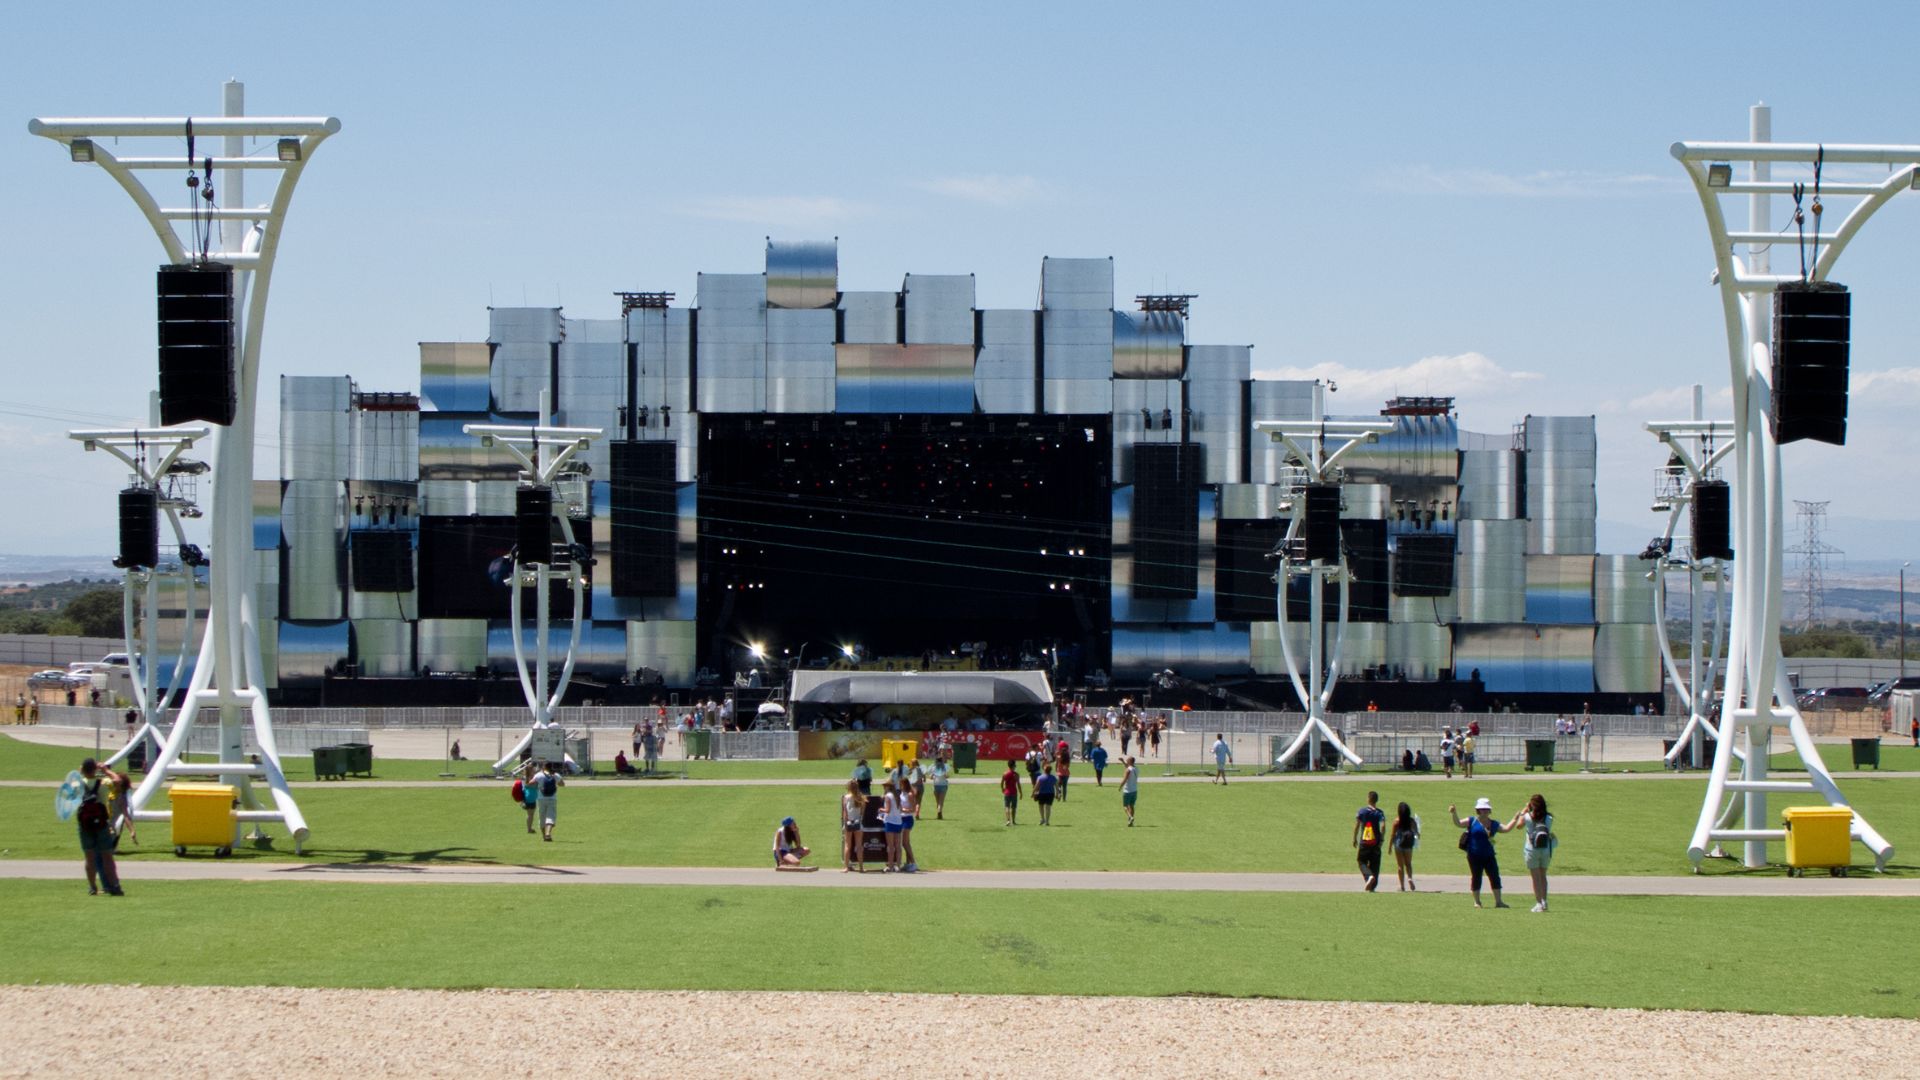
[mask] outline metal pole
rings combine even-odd
[[[1767,584],[1759,580],[1756,564],[1779,557],[1771,552],[1756,560],[1756,542],[1768,520],[1765,460],[1768,450],[1763,433],[1752,429],[1751,420],[1757,413],[1750,402],[1757,390],[1750,365],[1745,373],[1749,402],[1736,402],[1736,415],[1747,418],[1748,469],[1743,477],[1742,501],[1750,527],[1744,540],[1745,588],[1741,606],[1747,625],[1745,660],[1750,673],[1765,665],[1755,662],[1773,645],[1756,615],[1762,606],[1756,592]],[[1742,778],[1758,784],[1767,779],[1770,749],[1771,721],[1748,725],[1748,750]],[[1746,317],[1748,358],[1756,345],[1767,343],[1770,335],[1760,314],[1766,295],[1749,296]],[[1767,791],[1750,788],[1744,794],[1745,821],[1749,830],[1767,827]],[[1749,196],[1749,229],[1758,233],[1769,230],[1771,195],[1758,191]],[[1750,140],[1755,143],[1771,142],[1771,108],[1759,103],[1750,109]],[[1772,710],[1773,688],[1758,679],[1748,678],[1748,705],[1763,716]],[[1744,866],[1761,869],[1767,865],[1766,840],[1748,840],[1744,842]],[[1769,245],[1748,245],[1748,266],[1754,274],[1770,273]],[[1771,180],[1770,161],[1754,161],[1751,178],[1760,184]]]
[[[1904,602],[1905,596],[1904,577],[1905,571],[1912,563],[1904,561],[1900,569],[1899,602],[1899,678],[1905,679],[1905,636],[1906,622],[1904,614]]]

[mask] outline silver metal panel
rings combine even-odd
[[[524,307],[520,308],[491,308],[489,312],[489,341],[493,343],[514,342],[551,344],[560,340],[562,333],[562,314],[559,308]]]
[[[553,343],[510,341],[495,346],[490,376],[493,410],[504,413],[530,414],[538,411],[540,393],[549,388],[553,357]]]
[[[515,512],[517,482],[510,480],[484,481],[448,480],[428,480],[419,484],[420,510],[421,514],[435,516],[510,515]]]
[[[415,675],[413,623],[398,619],[367,618],[350,621],[354,657],[359,675],[371,677],[402,677]]]
[[[262,628],[275,627],[280,617],[279,561],[277,557],[256,554],[253,561],[255,583],[253,592],[256,624]],[[262,632],[258,636],[266,688],[272,690],[278,687],[278,632]],[[171,642],[171,646],[162,646],[169,652],[176,651],[180,625],[176,620],[163,620],[160,640],[164,643]],[[175,622],[174,635],[168,639],[164,625],[168,622]],[[167,673],[161,672],[160,686],[166,685]]]
[[[1648,575],[1652,564],[1632,555],[1601,555],[1594,558],[1594,608],[1596,621],[1603,624],[1650,624],[1654,621],[1653,606],[1656,584]]]
[[[723,274],[701,273],[697,275],[696,306],[701,309],[701,337],[705,338],[707,320],[715,309],[764,309],[768,301],[766,274]]]
[[[757,378],[711,378],[703,373],[699,380],[700,409],[704,412],[727,413],[748,413],[765,411],[765,380]]]
[[[1530,555],[1526,557],[1526,590],[1525,621],[1531,624],[1581,625],[1594,623],[1594,597],[1593,560],[1592,556]]]
[[[1211,484],[1238,483],[1244,479],[1241,474],[1242,449],[1248,432],[1244,411],[1241,382],[1189,379],[1185,398],[1191,415],[1188,426],[1191,440],[1207,447],[1204,463],[1204,481]]]
[[[695,671],[696,643],[697,637],[696,624],[693,620],[628,622],[625,628],[625,667],[634,673],[644,669],[658,672],[668,685],[687,685],[692,682]]]
[[[421,478],[425,479],[466,480],[492,477],[509,478],[518,476],[519,466],[504,448],[485,448],[480,439],[464,432],[463,426],[475,420],[452,415],[425,413],[420,415],[417,442]],[[504,419],[490,416],[484,419]]]
[[[411,410],[379,410],[355,409],[350,414],[350,452],[348,480],[415,481],[419,474],[419,412]]]
[[[337,481],[288,481],[283,492],[281,515],[283,537],[287,548],[284,573],[286,600],[284,615],[288,619],[327,620],[343,618],[345,486]]]
[[[1085,415],[1111,412],[1113,381],[1105,377],[1094,379],[1062,379],[1048,378],[1043,381],[1043,411],[1052,414]]]
[[[837,380],[830,376],[809,378],[776,376],[767,380],[767,411],[775,413],[826,413],[834,411],[838,392]]]
[[[1278,486],[1253,484],[1231,483],[1220,486],[1221,519],[1244,520],[1268,520],[1281,516],[1278,504],[1285,498],[1285,494]]]
[[[843,412],[940,413],[970,413],[974,405],[972,345],[861,345],[843,344],[836,347],[837,384],[836,409]]]
[[[776,343],[832,346],[835,342],[837,319],[834,310],[822,310],[768,310],[766,318],[766,339],[770,346]]]
[[[280,539],[280,524],[279,519],[282,490],[281,482],[272,480],[254,480],[252,486],[253,530],[253,548],[257,551],[277,551]],[[256,560],[256,562],[271,562],[276,560]]]
[[[1185,373],[1185,356],[1184,349],[1185,321],[1178,313],[1167,311],[1136,312],[1116,311],[1112,314],[1113,374],[1118,379],[1180,379]]]
[[[1250,483],[1269,484],[1281,482],[1285,475],[1285,446],[1252,428],[1258,421],[1305,419],[1312,417],[1312,381],[1253,380],[1251,388],[1252,414],[1249,418],[1250,459],[1251,473],[1243,479]]]
[[[669,408],[668,424],[673,416],[685,417],[692,410],[690,311],[683,308],[655,309],[636,309],[628,314],[627,335],[635,354],[635,403],[649,409],[644,429],[654,432],[663,426],[659,409],[663,404]]]
[[[1187,377],[1197,381],[1245,382],[1251,378],[1251,346],[1192,345],[1187,348]]]
[[[1133,476],[1131,447],[1138,443],[1164,443],[1180,441],[1180,418],[1183,411],[1182,384],[1176,379],[1114,380],[1110,386],[1113,401],[1112,424],[1112,481],[1118,484],[1132,484]],[[1170,429],[1164,422],[1170,411],[1174,425]],[[1153,427],[1147,427],[1149,413]]]
[[[839,302],[842,325],[841,343],[850,344],[898,344],[900,334],[899,311],[900,297],[896,292],[843,292]]]
[[[601,680],[615,680],[626,674],[626,623],[590,621],[582,627],[579,644],[575,652],[575,674]],[[487,665],[497,672],[508,673],[515,670],[512,630],[505,620],[489,620],[487,631]],[[548,648],[556,677],[566,656],[572,628],[564,622],[549,627]],[[531,625],[523,631],[522,646],[531,663],[537,644],[537,632]]]
[[[1594,676],[1597,687],[1601,692],[1653,695],[1662,691],[1661,666],[1655,629],[1651,624],[1614,623],[1597,626],[1594,647]]]
[[[1342,501],[1341,518],[1349,520],[1380,520],[1390,516],[1392,491],[1386,484],[1348,483],[1342,486]]]
[[[1341,463],[1352,477],[1393,481],[1397,488],[1406,488],[1410,482],[1438,482],[1451,486],[1457,482],[1459,434],[1456,422],[1452,416],[1392,416],[1395,427],[1374,442],[1356,446],[1343,457]],[[1409,497],[1412,493],[1403,490],[1400,497]]]
[[[1068,258],[1044,257],[1042,264],[1042,306],[1048,310],[1077,309],[1108,311],[1113,309],[1114,267],[1112,258]]]
[[[1479,671],[1487,689],[1493,693],[1529,692],[1586,693],[1594,691],[1594,628],[1569,626],[1462,626],[1456,629],[1454,653],[1456,672]]]
[[[556,401],[557,421],[564,426],[598,428],[610,434],[620,430],[620,415],[626,404],[626,350],[620,339],[626,328],[620,320],[568,320],[569,336],[559,347],[559,387]],[[594,439],[576,459],[588,465],[597,475],[604,475],[608,466],[608,439]]]
[[[1383,661],[1397,675],[1403,672],[1408,680],[1427,681],[1437,679],[1440,669],[1452,667],[1452,632],[1450,627],[1431,623],[1390,623],[1386,624],[1386,653]]]
[[[1024,309],[985,309],[980,312],[980,343],[984,346],[1026,346],[1029,350],[1029,356],[1036,340],[1037,312]]]
[[[423,619],[417,623],[417,659],[420,666],[434,672],[447,673],[469,673],[486,663],[487,621],[479,619]]]
[[[489,408],[491,350],[486,343],[424,343],[420,343],[421,402],[423,409],[438,411],[484,412]]]
[[[1276,621],[1249,622],[1251,666],[1256,674],[1271,676],[1285,676],[1288,671],[1280,641],[1282,624]],[[1304,667],[1311,639],[1309,627],[1303,623],[1285,623],[1288,648]]]
[[[1035,371],[1035,352],[1032,341],[1021,344],[995,345],[982,346],[977,352],[974,371],[976,380],[987,379],[1022,381],[1033,384]]]
[[[321,622],[298,622],[282,620],[278,625],[278,681],[281,688],[311,688],[319,685],[328,671],[345,662],[350,652],[349,624],[344,620]]]
[[[1459,622],[1458,602],[1456,596],[1434,597],[1404,597],[1390,596],[1388,609],[1390,623],[1441,625]]]
[[[1594,416],[1536,416],[1528,415],[1523,422],[1525,445],[1528,452],[1564,453],[1568,452],[1593,454],[1597,448]]]
[[[1111,349],[1114,343],[1114,326],[1113,313],[1107,309],[1084,310],[1080,309],[1052,310],[1042,311],[1041,320],[1046,345],[1067,344],[1100,345]]]
[[[1341,646],[1342,668],[1346,678],[1354,678],[1360,672],[1370,668],[1376,669],[1387,660],[1389,623],[1365,623],[1353,622],[1346,626]],[[1329,646],[1328,657],[1332,655],[1332,642],[1338,638],[1340,632],[1336,622],[1329,626]]]
[[[797,309],[832,308],[838,289],[837,260],[837,241],[775,241],[769,238],[766,253],[765,295],[767,304],[774,308]]]
[[[975,377],[974,388],[976,404],[981,412],[992,414],[1010,414],[1031,413],[1035,411],[1036,395],[1033,380],[983,378]]]
[[[1460,454],[1459,516],[1480,519],[1513,519],[1519,516],[1519,472],[1522,458],[1512,450],[1464,450]]]
[[[344,480],[348,476],[350,437],[349,417],[351,381],[344,377],[283,376],[281,380],[281,476],[289,480]]]
[[[1171,667],[1187,678],[1203,679],[1251,673],[1249,632],[1231,625],[1211,625],[1198,627],[1154,628],[1114,627],[1112,641],[1113,675],[1116,679],[1137,680]]]
[[[1048,340],[1044,352],[1045,377],[1049,379],[1104,380],[1110,379],[1111,351],[1110,346],[1063,344]]]
[[[699,313],[698,334],[701,357],[704,363],[709,346],[730,345],[747,345],[764,346],[767,334],[767,311],[763,308],[702,308]]]
[[[1465,623],[1518,623],[1524,620],[1526,575],[1525,547],[1526,527],[1523,521],[1459,521],[1456,589],[1459,617]]]
[[[905,340],[909,344],[973,344],[975,339],[974,318],[975,278],[971,275],[937,275],[907,274],[903,283],[904,323]]]

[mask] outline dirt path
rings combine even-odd
[[[892,1063],[909,1065],[915,1075],[1029,1078],[1037,1071],[1050,1076],[1198,1077],[1284,1075],[1373,1078],[1400,1075],[1481,1080],[1488,1076],[1852,1078],[1861,1074],[1912,1075],[1919,1066],[1920,1021],[1533,1007],[1323,1003],[1258,1000],[927,996],[884,994],[550,991],[438,991],[56,986],[0,988],[0,1076],[100,1076],[136,1070],[152,1075],[485,1076],[585,1075],[604,1070],[681,1077],[847,1077]]]

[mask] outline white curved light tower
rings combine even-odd
[[[221,206],[212,209],[162,204],[140,175],[157,171],[177,178],[201,163],[183,153],[188,118],[68,118],[31,120],[28,132],[66,145],[74,161],[98,166],[123,187],[152,227],[170,263],[184,263],[199,255],[176,231],[179,223],[212,220],[220,240],[206,255],[235,269],[236,409],[234,423],[216,434],[211,530],[209,619],[183,709],[146,776],[130,798],[130,810],[135,821],[170,820],[171,811],[147,808],[166,780],[212,774],[242,789],[241,822],[283,822],[299,849],[310,833],[283,775],[271,723],[253,593],[251,496],[258,366],[270,279],[293,189],[319,145],[341,127],[332,117],[286,118],[244,116],[244,89],[235,81],[224,87],[224,116],[192,119],[196,136],[222,138],[222,151],[210,159],[220,178]],[[179,760],[200,712],[216,708],[220,718],[220,762],[192,765]],[[278,174],[269,199],[250,206],[244,196],[244,176],[253,170]],[[258,764],[247,761],[242,734],[242,709],[250,716],[260,754]],[[251,781],[263,778],[272,791],[274,808],[262,808]],[[122,157],[113,152],[127,145],[155,148],[152,154]],[[260,140],[261,154],[248,154],[248,139]]]
[[[1305,742],[1310,771],[1319,768],[1320,734],[1355,767],[1363,761],[1326,722],[1326,709],[1338,680],[1348,617],[1351,576],[1343,550],[1337,565],[1318,562],[1296,563],[1283,555],[1276,577],[1280,645],[1290,681],[1309,712],[1300,732],[1278,757],[1276,763],[1290,762]],[[1291,550],[1304,516],[1304,484],[1334,482],[1340,474],[1335,464],[1350,448],[1372,442],[1395,427],[1392,420],[1330,420],[1324,414],[1324,384],[1314,384],[1312,420],[1258,421],[1256,430],[1267,432],[1272,440],[1286,445],[1292,458],[1301,463],[1300,481],[1290,494],[1292,512],[1282,550]],[[1309,640],[1306,679],[1289,642],[1286,592],[1289,580],[1298,573],[1307,576],[1309,585]],[[1323,661],[1324,613],[1323,583],[1331,578],[1341,584],[1337,629],[1332,658]]]
[[[188,651],[193,647],[196,600],[196,575],[181,522],[182,513],[196,517],[200,511],[189,502],[165,491],[182,454],[210,432],[205,428],[151,428],[68,432],[86,451],[105,450],[132,468],[138,484],[161,493],[158,505],[165,513],[183,560],[180,569],[184,598],[184,625],[178,654],[164,692],[157,686],[159,583],[166,574],[159,568],[126,568],[123,580],[123,635],[130,666],[133,699],[142,720],[130,739],[104,763],[110,768],[129,756],[143,741],[152,740],[155,761],[170,729],[161,720],[188,670]],[[193,465],[204,472],[205,464]]]
[[[1690,716],[1664,759],[1670,763],[1685,757],[1712,727],[1708,705],[1718,678],[1728,616],[1726,600],[1727,560],[1675,556],[1670,553],[1676,529],[1693,502],[1695,485],[1717,477],[1719,463],[1733,450],[1731,421],[1705,421],[1700,385],[1695,385],[1692,420],[1648,422],[1645,426],[1667,447],[1674,462],[1663,471],[1663,489],[1657,494],[1668,515],[1652,572],[1655,634],[1666,671]],[[1688,573],[1690,621],[1688,678],[1680,679],[1666,624],[1666,582],[1669,569]],[[1715,615],[1710,645],[1704,635],[1700,599],[1708,582],[1715,585]],[[1735,757],[1744,761],[1744,751],[1735,746]]]
[[[1887,166],[1890,174],[1881,181],[1821,182],[1819,197],[1851,201],[1837,230],[1822,231],[1816,214],[1808,278],[1822,281],[1866,220],[1895,195],[1912,187],[1920,173],[1920,146],[1786,144],[1771,142],[1770,110],[1764,105],[1752,109],[1749,143],[1674,143],[1670,151],[1690,176],[1703,207],[1712,244],[1727,341],[1734,416],[1733,545],[1736,553],[1725,692],[1713,768],[1688,853],[1696,868],[1715,842],[1741,840],[1746,867],[1766,866],[1766,843],[1783,839],[1783,829],[1766,827],[1769,793],[1811,793],[1834,807],[1848,805],[1820,758],[1798,710],[1782,662],[1780,632],[1782,607],[1783,485],[1780,449],[1771,434],[1771,295],[1778,285],[1801,280],[1801,275],[1771,273],[1768,247],[1793,237],[1777,230],[1769,214],[1772,195],[1793,193],[1794,184],[1771,179],[1772,163]],[[1807,781],[1768,780],[1771,728],[1785,725],[1807,772]],[[1893,847],[1856,812],[1851,833],[1875,854],[1877,869],[1884,869]],[[1728,793],[1743,797],[1744,829],[1715,824],[1720,802]],[[1723,197],[1748,195],[1748,229],[1730,229]],[[1738,777],[1732,779],[1733,750],[1740,735],[1747,753]],[[1747,178],[1735,178],[1733,165],[1748,165]]]
[[[557,512],[569,556],[567,564],[553,565],[550,553],[536,562],[516,557],[510,584],[510,621],[517,675],[532,716],[530,729],[493,766],[495,773],[507,768],[532,744],[534,732],[553,727],[552,711],[562,701],[573,672],[583,620],[586,583],[572,553],[577,550],[569,511]],[[567,472],[572,459],[603,433],[602,429],[482,424],[465,424],[462,431],[480,437],[484,446],[500,446],[520,462],[524,477],[536,486],[552,488]],[[573,597],[570,636],[561,671],[549,692],[550,582],[557,577],[567,582]],[[536,591],[534,671],[530,672],[524,648],[525,625],[521,591],[530,583]],[[547,413],[547,398],[542,393],[541,414]]]

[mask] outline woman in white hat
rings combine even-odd
[[[1510,907],[1502,901],[1502,884],[1493,839],[1506,825],[1493,817],[1491,799],[1483,797],[1476,801],[1474,816],[1464,820],[1458,817],[1456,807],[1449,805],[1449,813],[1457,827],[1463,830],[1461,848],[1467,854],[1471,875],[1471,889],[1476,909],[1482,907],[1481,892],[1483,875],[1491,889],[1496,909]]]

